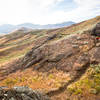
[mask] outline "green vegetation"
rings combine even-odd
[[[0,57],[0,64],[10,61],[17,58],[23,57],[30,49],[31,48],[27,48],[24,50],[20,50],[16,52],[17,51],[7,54],[9,55],[3,56],[5,57]]]
[[[96,65],[91,65],[87,72],[86,71],[86,75],[83,76],[85,77],[81,79],[77,82],[68,87],[68,90],[72,93],[77,94],[75,95],[80,94],[81,94],[85,91],[89,93],[95,94],[99,94],[100,92],[100,64]]]
[[[54,75],[53,74],[49,74],[48,78],[51,79],[55,78],[54,77]]]
[[[5,80],[5,85],[10,87],[14,85],[18,82],[18,79],[16,78],[17,79],[9,78]]]

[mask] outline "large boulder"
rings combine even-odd
[[[92,30],[91,35],[98,36],[100,36],[100,22],[96,24],[96,25]]]

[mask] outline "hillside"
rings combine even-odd
[[[3,36],[0,37],[0,64],[4,64],[3,63],[12,59],[15,58],[22,56],[28,51],[31,49],[29,48],[32,48],[36,40],[39,38],[41,39],[46,37],[47,36],[54,34],[57,34],[55,39],[53,40],[58,40],[63,38],[70,34],[82,33],[82,32],[92,28],[94,26],[100,21],[100,17],[99,16],[93,19],[91,19],[87,21],[82,22],[78,24],[73,25],[69,27],[61,28],[57,29],[43,30],[31,30],[30,32],[26,32],[25,35],[23,31],[17,30],[13,32],[10,34]],[[20,51],[20,47],[21,49],[23,51]]]
[[[39,89],[41,90],[53,100],[99,100],[100,98],[100,53],[99,55],[100,47],[100,41],[97,41],[94,36],[91,35],[92,30],[95,25],[99,22],[100,22],[100,16],[97,17],[68,27],[46,30],[31,30],[28,32],[24,32],[21,30],[17,30],[14,32],[10,34],[3,36],[0,37],[0,65],[1,63],[0,70],[0,86],[6,86],[10,88],[14,86],[28,86],[33,89]]]

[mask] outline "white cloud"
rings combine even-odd
[[[50,14],[49,13],[50,8],[57,3],[61,2],[62,1],[64,0],[0,0],[0,24],[8,23],[17,24],[26,22],[39,23],[40,19],[43,20],[45,19],[42,19],[46,17],[44,17],[42,16]],[[47,21],[46,19],[44,20]]]
[[[60,9],[53,9],[55,6],[56,5],[60,3],[65,0],[1,0],[0,1],[0,24],[8,23],[13,24],[17,24],[27,22],[31,22],[37,24],[48,24],[60,22],[72,20],[70,21],[81,21],[95,16],[100,14],[100,0],[73,0],[73,1],[77,7],[71,10],[71,11]],[[64,1],[68,2],[67,1],[67,0]]]
[[[58,22],[65,21],[69,21],[69,20],[78,22],[89,19],[90,18],[94,17],[98,15],[100,15],[100,0],[72,0],[76,3],[77,7],[76,8],[70,11],[67,11],[67,12],[60,10],[62,11],[58,11],[54,13],[53,12],[53,17],[51,17],[55,19],[55,23],[56,22],[60,21]]]
[[[33,6],[34,3],[34,5],[39,7],[42,8],[48,7],[58,2],[64,1],[62,0],[30,0]]]
[[[13,23],[17,23],[17,21],[24,21],[25,18],[26,20],[26,17],[28,14],[27,1],[26,0],[0,0],[0,23],[11,23],[9,22]],[[24,1],[24,3],[22,2]]]
[[[93,17],[100,14],[100,13],[97,13],[99,11],[100,12],[100,0],[73,0],[78,4],[78,8],[73,11],[73,12],[77,13],[75,14],[80,16],[79,20],[77,19],[79,22],[80,18],[82,20],[83,19],[84,20],[88,18]],[[98,7],[98,8],[97,9],[97,7]]]

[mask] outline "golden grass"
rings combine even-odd
[[[76,95],[78,94],[82,94],[86,93],[91,94],[99,94],[100,92],[100,65],[91,65],[90,67],[85,74],[86,75],[83,75],[81,79],[75,83],[74,83],[68,87],[68,90]]]
[[[70,78],[68,74],[61,72],[63,71],[58,71],[55,69],[53,69],[53,73],[48,74],[46,73],[39,72],[41,73],[39,73],[35,71],[32,71],[32,68],[28,68],[30,69],[27,69],[23,71],[17,71],[17,72],[10,75],[4,80],[1,82],[0,81],[0,86],[3,86],[1,85],[10,87],[17,86],[24,86],[26,85],[34,89],[43,89],[47,91],[53,88],[58,88],[63,84],[65,83],[63,82],[66,82],[70,80]]]

